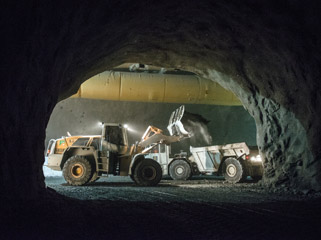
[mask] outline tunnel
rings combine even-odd
[[[29,1],[5,1],[1,8],[2,19],[1,24],[2,47],[1,70],[2,82],[1,93],[2,110],[1,130],[2,142],[1,147],[0,190],[5,199],[19,199],[29,201],[41,198],[50,193],[44,182],[44,176],[42,172],[45,132],[50,116],[57,102],[76,94],[81,84],[90,77],[125,63],[141,63],[192,72],[201,77],[214,81],[235,94],[255,121],[257,132],[256,140],[264,161],[264,174],[261,185],[267,188],[277,188],[307,192],[321,192],[320,131],[320,61],[320,7],[318,1],[253,1],[224,0],[191,2],[183,1],[124,1],[47,2]]]

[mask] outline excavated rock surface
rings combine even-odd
[[[320,159],[321,151],[320,90],[320,9],[318,1],[302,1],[298,0],[276,1],[235,0],[197,1],[118,1],[83,1],[75,3],[68,1],[39,2],[35,1],[6,1],[1,8],[2,19],[0,25],[2,40],[1,76],[3,80],[0,97],[2,105],[1,117],[2,157],[0,169],[0,187],[6,194],[33,197],[44,188],[41,168],[46,126],[51,112],[58,99],[63,99],[76,91],[82,81],[95,74],[126,62],[138,62],[166,67],[174,67],[195,72],[219,82],[224,86],[233,90],[241,99],[248,110],[256,119],[260,149],[265,156],[265,172],[264,181],[272,186],[282,183],[300,189],[321,190]]]
[[[239,97],[250,114],[254,117],[257,128],[257,143],[261,152],[264,157],[264,175],[262,183],[270,187],[280,187],[287,189],[306,191],[313,190],[320,191],[319,162],[315,160],[310,150],[307,137],[306,132],[301,123],[296,118],[293,113],[283,107],[274,101],[263,97],[256,93],[249,95],[237,84],[231,78],[216,72],[211,72],[211,77],[218,79],[222,85],[231,90]]]

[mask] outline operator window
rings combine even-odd
[[[100,143],[100,138],[93,138],[93,140],[90,146],[92,146],[96,149],[99,149]]]
[[[106,140],[111,143],[113,144],[120,145],[124,145],[122,130],[123,129],[118,126],[107,126],[106,129]]]
[[[79,138],[78,140],[74,142],[72,146],[86,146],[87,142],[88,144],[89,138]]]

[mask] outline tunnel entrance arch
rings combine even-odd
[[[264,183],[270,186],[278,186],[282,184],[288,188],[290,187],[284,183],[290,182],[292,175],[297,173],[289,172],[285,172],[283,168],[280,171],[278,163],[274,162],[277,157],[288,158],[289,156],[284,155],[287,147],[296,141],[302,141],[301,135],[303,130],[302,126],[296,122],[289,126],[290,129],[295,129],[295,133],[299,133],[299,140],[297,138],[293,138],[291,132],[286,133],[279,124],[280,117],[285,117],[292,118],[293,115],[287,113],[285,109],[280,110],[280,106],[272,101],[271,102],[263,97],[249,94],[235,83],[235,81],[228,76],[211,69],[207,73],[206,77],[216,81],[220,81],[222,85],[236,93],[248,107],[247,110],[255,120],[258,128],[258,134],[264,136],[263,140],[258,136],[258,140],[260,140],[259,145],[263,159],[266,153],[270,160],[265,162],[265,170],[268,177],[264,178]],[[294,159],[292,155],[289,159],[288,166],[302,166],[302,162],[290,162]],[[84,96],[86,98],[87,94],[85,88],[80,88],[77,93],[76,97]],[[93,87],[87,87],[91,93],[94,96],[97,91],[93,90]],[[272,141],[280,137],[283,139],[278,143]],[[110,81],[110,72],[107,72],[108,77],[104,81]],[[273,109],[266,109],[264,103]],[[303,156],[306,158],[312,157],[308,155]],[[274,156],[276,150],[278,156]],[[120,90],[116,89],[116,93]],[[289,154],[297,154],[292,152]],[[97,79],[95,83],[97,84]],[[98,91],[100,95],[102,94]]]
[[[317,163],[314,158],[305,128],[296,116],[296,114],[292,112],[280,103],[273,99],[262,95],[256,83],[251,83],[249,78],[237,64],[242,64],[241,62],[237,63],[233,62],[234,74],[229,74],[218,71],[208,66],[208,62],[203,62],[203,67],[198,68],[190,66],[187,64],[182,68],[188,71],[192,71],[207,79],[217,82],[225,88],[233,92],[241,101],[245,108],[255,120],[257,129],[257,143],[263,157],[265,173],[263,180],[264,185],[270,187],[281,187],[287,190],[292,189],[313,189],[318,191],[319,187],[318,178],[318,170]],[[144,59],[148,58],[148,53],[144,54],[136,51],[136,55],[131,59],[135,59],[139,56]],[[191,62],[193,58],[184,57],[184,63],[188,58]],[[175,55],[175,59],[180,63],[179,56]],[[181,63],[173,66],[176,67],[182,67]],[[170,49],[169,52],[167,58],[170,59]],[[201,56],[198,60],[202,62]],[[166,62],[164,66],[168,66]]]

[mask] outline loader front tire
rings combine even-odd
[[[226,180],[227,181],[231,183],[236,183],[242,181],[246,178],[242,165],[237,159],[231,157],[226,159],[223,164],[223,175]]]
[[[71,185],[78,186],[83,185],[87,183],[92,179],[93,175],[93,173],[92,168],[90,163],[85,157],[81,156],[73,156],[68,159],[64,165],[63,170],[63,175],[66,181]]]
[[[174,160],[171,164],[169,168],[169,174],[172,179],[177,180],[186,180],[190,178],[192,174],[191,173],[191,168],[189,164],[184,160]]]
[[[134,177],[133,175],[134,180],[138,185],[145,186],[153,186],[157,185],[160,181],[162,177],[162,169],[160,165],[155,161],[151,159],[144,159],[138,163],[134,170]]]

